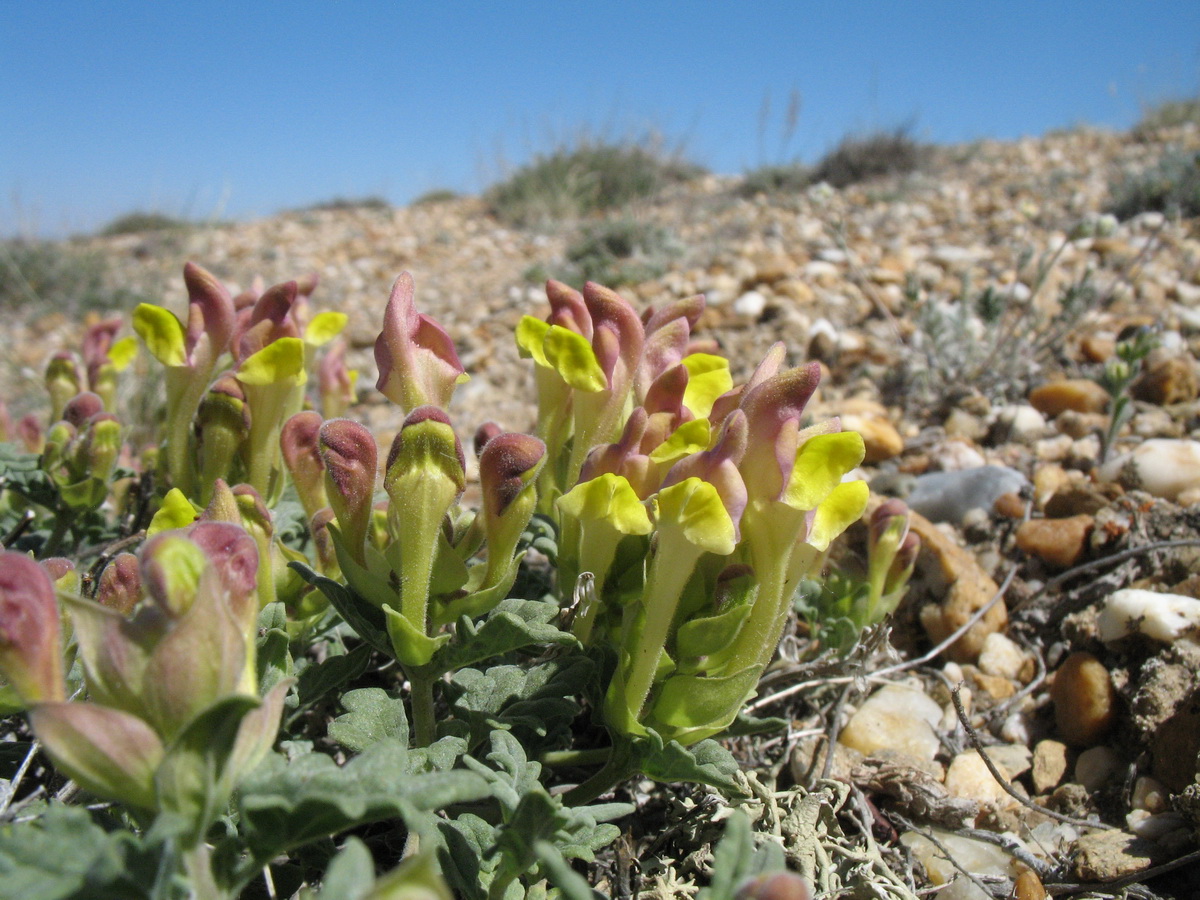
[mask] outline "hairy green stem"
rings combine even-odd
[[[409,678],[411,692],[410,697],[412,712],[414,744],[417,747],[429,747],[436,738],[436,722],[433,691],[435,678],[410,673]]]

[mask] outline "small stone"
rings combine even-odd
[[[908,832],[900,836],[900,842],[909,848],[917,860],[921,863],[933,884],[940,885],[953,881],[959,874],[959,867],[976,875],[1013,876],[1012,859],[1000,846],[968,838],[941,829],[931,829],[931,833],[941,846],[945,848],[945,852],[926,837],[916,832]],[[953,863],[946,858],[947,851],[953,857]],[[938,897],[946,896],[944,892],[939,892]],[[958,894],[957,896],[979,896]],[[966,880],[971,887],[976,887]]]
[[[1097,383],[1088,379],[1067,379],[1041,385],[1033,390],[1028,397],[1030,404],[1043,414],[1050,417],[1054,417],[1067,410],[1085,413],[1097,413],[1106,411],[1111,400],[1107,391]]]
[[[993,444],[1012,442],[1030,443],[1042,435],[1047,429],[1046,419],[1036,408],[1027,404],[1017,404],[998,408],[994,417],[994,423],[989,437]]]
[[[1109,499],[1101,492],[1090,486],[1082,486],[1068,485],[1054,493],[1044,505],[1044,511],[1048,519],[1059,520],[1082,515],[1093,515],[1109,505]]]
[[[1089,335],[1080,340],[1080,350],[1085,360],[1092,363],[1105,363],[1115,355],[1116,342],[1111,336]]]
[[[1119,772],[1123,765],[1123,761],[1119,754],[1111,748],[1103,745],[1090,748],[1080,753],[1075,765],[1074,774],[1074,781],[1090,792],[1098,791]]]
[[[1007,492],[999,496],[993,505],[993,511],[996,515],[1011,519],[1023,519],[1026,512],[1026,503],[1017,492]]]
[[[1083,835],[1075,841],[1074,850],[1075,877],[1081,882],[1107,882],[1140,872],[1161,860],[1162,853],[1153,842],[1115,830],[1104,830]]]
[[[961,409],[953,409],[942,425],[946,435],[950,437],[959,437],[974,441],[983,439],[987,433],[987,426],[979,418]]]
[[[839,735],[838,742],[867,756],[886,749],[896,750],[923,760],[933,760],[941,746],[932,727],[942,718],[942,709],[934,700],[919,690],[898,685],[887,685],[871,696],[849,719]]]
[[[1200,487],[1200,441],[1160,438],[1144,441],[1132,451],[1117,457],[1100,468],[1097,474],[1101,481],[1118,483],[1128,489],[1140,489],[1160,498],[1173,500],[1186,491]]]
[[[1015,900],[1045,900],[1049,896],[1039,876],[1033,870],[1027,869],[1017,877],[1014,885],[1013,894]]]
[[[1054,703],[1056,724],[1060,735],[1067,744],[1079,747],[1092,746],[1109,730],[1115,719],[1116,694],[1108,670],[1097,658],[1087,652],[1075,652],[1070,655],[1058,669],[1051,690],[1051,697]]]
[[[1167,808],[1170,793],[1166,787],[1156,779],[1148,776],[1139,776],[1135,782],[1131,797],[1131,805],[1136,809],[1144,810],[1152,814],[1163,812]]]
[[[1025,552],[1059,568],[1066,569],[1078,563],[1085,553],[1094,522],[1091,515],[1079,515],[1064,519],[1032,519],[1021,524],[1016,531],[1016,544]]]
[[[734,301],[732,309],[737,315],[752,319],[758,319],[763,313],[767,306],[767,299],[761,292],[752,290],[743,294]]]
[[[1038,742],[1033,751],[1031,776],[1035,792],[1041,794],[1048,792],[1060,784],[1068,769],[1068,749],[1065,744],[1056,740],[1047,739]]]
[[[1054,425],[1060,433],[1067,435],[1074,439],[1080,439],[1092,434],[1103,433],[1107,430],[1111,418],[1103,413],[1087,413],[1067,410],[1055,418]]]
[[[987,636],[983,643],[977,665],[983,673],[1013,680],[1017,679],[1026,661],[1026,655],[1012,640],[1002,633],[997,632]]]
[[[904,450],[904,440],[892,423],[882,416],[852,414],[841,417],[843,430],[858,432],[863,438],[865,449],[864,464],[875,464],[899,455]]]
[[[811,287],[802,280],[791,278],[785,278],[773,284],[772,288],[778,296],[791,300],[795,305],[805,305],[813,302],[816,298],[815,293]]]
[[[956,755],[946,770],[945,787],[952,796],[971,799],[996,807],[1004,807],[1016,802],[1003,789],[993,776],[982,759],[976,751],[970,750]]]
[[[940,603],[926,605],[919,613],[919,619],[929,638],[936,645],[963,626],[979,609],[991,602],[998,592],[997,584],[980,566],[973,554],[959,546],[921,514],[914,511],[910,517],[910,529],[922,539],[922,546],[916,569],[922,582],[927,581],[935,597],[943,598]],[[1004,601],[1000,600],[960,638],[951,644],[947,651],[948,658],[960,662],[971,662],[977,659],[988,635],[1003,629],[1007,623],[1007,612]]]
[[[1181,637],[1200,629],[1200,600],[1184,595],[1131,588],[1114,591],[1106,598],[1097,623],[1099,638],[1105,642],[1118,640],[1131,634],[1138,633],[1165,643],[1172,643]]]
[[[1135,399],[1159,405],[1167,405],[1193,401],[1200,390],[1194,362],[1190,357],[1171,356],[1154,360],[1148,360],[1142,374],[1130,387],[1130,393]]]
[[[980,508],[990,512],[997,499],[1003,494],[1020,491],[1028,482],[1019,471],[1003,466],[989,465],[957,471],[927,473],[918,477],[906,501],[909,507],[934,522],[960,523],[971,509]]]

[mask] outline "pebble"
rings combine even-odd
[[[1120,755],[1110,747],[1102,745],[1089,748],[1080,753],[1075,764],[1073,780],[1090,792],[1098,790],[1117,774],[1124,764]]]
[[[1061,738],[1072,747],[1091,747],[1111,728],[1116,716],[1116,694],[1107,668],[1092,654],[1080,651],[1070,654],[1057,671],[1051,689],[1051,697],[1054,704],[1056,725]]]
[[[1153,842],[1115,830],[1110,829],[1086,834],[1077,839],[1074,845],[1075,878],[1083,882],[1103,882],[1115,880],[1142,871],[1161,859],[1162,854]]]
[[[1047,429],[1046,419],[1036,408],[1028,404],[1015,404],[998,408],[994,413],[992,426],[990,432],[990,441],[993,445],[1014,441],[1028,444],[1040,437]]]
[[[1016,531],[1016,541],[1021,550],[1061,569],[1071,568],[1081,560],[1087,548],[1088,540],[1094,525],[1094,518],[1089,515],[1078,515],[1060,519],[1032,519],[1021,524]]]
[[[947,769],[944,783],[948,792],[953,796],[975,800],[993,807],[1002,808],[1017,802],[1006,793],[991,773],[978,753],[974,750],[961,752],[954,757]],[[1004,775],[1013,777],[998,765]]]
[[[1103,642],[1114,641],[1136,633],[1167,643],[1172,643],[1187,634],[1196,632],[1200,627],[1200,600],[1184,595],[1131,588],[1114,591],[1106,597],[1097,620],[1098,635]]]
[[[942,719],[942,709],[938,703],[919,690],[899,685],[887,685],[868,698],[850,718],[839,735],[838,742],[868,756],[884,750],[895,750],[923,760],[933,761],[941,745],[933,728]]]
[[[960,900],[991,900],[974,884],[960,875],[958,866],[977,876],[1013,877],[1014,873],[1011,857],[999,846],[965,837],[939,829],[931,829],[931,834],[944,849],[945,853],[927,837],[916,832],[908,832],[900,836],[900,842],[909,848],[916,859],[921,863],[933,884],[942,885],[953,882],[954,894],[945,889],[937,893],[939,900],[950,897]],[[945,858],[947,852],[953,857],[953,862]]]
[[[751,290],[738,297],[734,302],[732,308],[737,315],[752,319],[757,319],[762,315],[767,306],[767,298],[759,291]]]
[[[870,465],[876,464],[899,455],[904,450],[904,440],[892,423],[882,416],[850,414],[841,417],[843,429],[858,432],[863,438],[865,449],[864,463]]]
[[[1175,500],[1184,492],[1200,487],[1200,442],[1193,440],[1158,438],[1144,441],[1133,450],[1111,460],[1100,468],[1097,474],[1101,481],[1118,483],[1128,489],[1139,489],[1166,500]]]
[[[1031,391],[1028,398],[1030,404],[1041,413],[1052,418],[1065,411],[1072,411],[1084,413],[1096,413],[1105,412],[1108,408],[1110,397],[1107,391],[1097,383],[1089,379],[1064,379],[1039,386]]]
[[[1004,466],[986,465],[957,471],[927,473],[917,477],[912,490],[906,499],[909,507],[934,522],[960,523],[971,509],[981,508],[990,512],[995,502],[1001,495],[1021,490],[1028,482],[1020,472]]]
[[[1068,767],[1068,749],[1065,743],[1050,738],[1038,742],[1033,751],[1031,767],[1031,776],[1034,789],[1037,794],[1047,793],[1059,785],[1066,774]]]
[[[1130,393],[1135,399],[1160,405],[1183,403],[1196,399],[1200,385],[1197,378],[1195,362],[1190,356],[1170,356],[1164,358],[1148,359],[1143,372],[1130,388]]]
[[[1026,662],[1026,655],[1016,643],[1002,633],[998,632],[986,636],[976,665],[983,673],[1013,680],[1017,680]]]

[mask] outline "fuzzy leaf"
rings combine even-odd
[[[299,706],[304,707],[310,705],[331,691],[338,689],[356,679],[365,672],[370,663],[373,647],[364,643],[345,654],[329,657],[323,661],[309,666],[298,676],[298,692]]]
[[[436,822],[427,813],[452,804],[483,800],[489,793],[487,782],[477,773],[457,771],[427,773],[414,771],[415,758],[401,742],[384,738],[340,768],[331,758],[314,752],[286,762],[280,755],[271,755],[242,784],[239,801],[241,820],[249,847],[258,859],[269,859],[279,853],[362,824],[400,816],[411,829],[431,834]]]
[[[184,327],[175,314],[162,307],[142,303],[134,310],[132,323],[135,331],[142,339],[153,356],[163,365],[173,367],[183,366],[187,364],[187,357]]]
[[[388,634],[385,615],[379,607],[368,602],[347,586],[319,574],[302,563],[292,562],[288,564],[308,582],[318,588],[350,627],[373,648],[391,657],[395,654]]]
[[[480,625],[465,617],[460,619],[455,638],[437,654],[433,661],[433,669],[440,672],[455,671],[485,660],[528,647],[539,645],[577,645],[579,641],[553,624],[560,611],[557,603],[510,598],[501,602]]]
[[[286,610],[282,602],[275,602],[267,605],[259,614],[256,659],[258,685],[260,693],[265,694],[282,680],[293,675],[293,662],[290,651],[290,639],[286,630],[287,626]]]
[[[705,740],[686,748],[674,741],[664,743],[661,737],[651,731],[647,736],[636,740],[632,746],[641,772],[654,780],[666,783],[677,782],[694,782],[708,785],[739,797],[743,792],[733,776],[740,771],[740,767],[730,752],[714,740]]]
[[[752,611],[752,604],[744,603],[725,610],[717,615],[689,620],[679,627],[676,638],[676,656],[681,659],[709,656],[718,652],[731,644],[742,626]]]
[[[2,896],[30,900],[142,900],[155,884],[160,865],[159,853],[143,844],[131,831],[107,832],[92,821],[91,815],[83,808],[53,804],[41,816],[19,824],[9,824],[0,829],[0,890]]]
[[[328,731],[330,737],[349,750],[360,752],[379,741],[388,738],[408,746],[409,729],[403,701],[389,696],[382,688],[365,688],[348,692],[340,700],[347,712],[330,723]]]
[[[653,719],[670,727],[679,739],[690,743],[689,731],[699,737],[717,733],[731,723],[755,686],[761,673],[761,666],[754,666],[726,676],[675,675],[667,679],[660,689],[652,711]]]
[[[471,726],[470,746],[478,745],[492,730],[513,730],[520,738],[524,746],[534,749],[567,728],[579,712],[579,704],[572,698],[583,692],[594,672],[594,665],[585,657],[578,656],[553,659],[530,668],[508,665],[491,667],[485,671],[463,669],[455,673],[446,691],[455,714]]]
[[[427,665],[439,648],[448,642],[451,637],[448,633],[432,637],[427,635],[402,614],[388,605],[383,605],[383,612],[386,617],[387,627],[392,646],[392,653],[402,665],[415,668]]]

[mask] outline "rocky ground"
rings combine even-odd
[[[875,633],[845,660],[830,660],[801,626],[766,679],[754,710],[792,720],[788,734],[737,746],[748,762],[759,830],[779,835],[796,867],[834,872],[823,888],[874,885],[864,896],[911,897],[942,883],[940,898],[1043,897],[1044,892],[1114,897],[1135,881],[1141,896],[1200,897],[1200,784],[1200,643],[1200,231],[1197,221],[1144,213],[1110,227],[1099,219],[1121,177],[1153,164],[1167,144],[1200,149],[1200,131],[1183,129],[1146,137],[1079,129],[1038,139],[942,148],[924,172],[837,190],[819,184],[800,194],[741,197],[737,179],[707,176],[624,211],[673,233],[681,252],[665,275],[620,290],[637,304],[704,293],[708,301],[699,336],[715,338],[746,375],[773,341],[785,341],[792,363],[817,358],[829,369],[813,411],[864,433],[869,453],[863,472],[877,494],[907,497],[924,546],[911,589],[888,634]],[[386,438],[400,423],[375,389],[371,349],[392,279],[404,268],[414,273],[419,306],[447,326],[473,379],[458,391],[451,413],[465,437],[486,418],[517,429],[532,425],[531,376],[511,338],[521,314],[544,312],[544,292],[529,273],[560,270],[577,225],[527,230],[501,227],[477,198],[404,208],[300,211],[261,221],[82,241],[114,261],[116,287],[182,307],[181,262],[193,259],[237,287],[319,273],[314,305],[348,312],[353,365],[362,371],[359,415]],[[708,862],[698,813],[714,809],[711,795],[686,791],[645,797],[647,820],[671,823],[656,833],[631,831],[597,873],[609,892],[690,897],[692,876]],[[77,320],[32,306],[1,335],[5,395],[17,413],[30,409],[48,350],[77,340]],[[1121,340],[1150,325],[1158,342],[1131,388],[1133,415],[1109,442],[1110,395],[1096,382]]]

